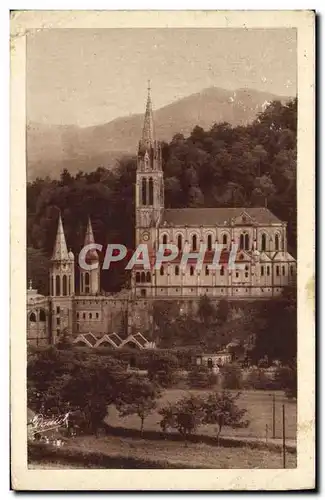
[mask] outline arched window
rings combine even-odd
[[[149,205],[153,205],[153,180],[150,176],[149,183]]]
[[[194,267],[192,266],[190,266],[190,275],[193,276],[194,274]]]
[[[70,296],[71,294],[71,276],[69,276],[68,281],[68,292]]]
[[[63,288],[62,294],[63,292],[63,296],[67,296],[67,276],[65,275],[63,275],[62,290]]]
[[[60,276],[57,275],[56,278],[56,296],[60,296],[61,292],[60,287]]]
[[[35,321],[36,323],[36,314],[33,312],[32,312],[29,317],[29,321],[34,323]]]
[[[195,251],[197,250],[197,237],[198,236],[194,235],[192,237],[192,250]]]
[[[223,244],[223,245],[227,245],[228,243],[228,241],[227,234],[224,234],[223,237],[223,242],[222,240]]]
[[[294,267],[292,264],[290,267],[290,273],[292,277],[294,274]]]
[[[285,272],[285,266],[282,266],[282,274],[284,277],[286,273]]]
[[[50,281],[51,287],[51,296],[55,295],[54,294],[54,276],[52,276]]]
[[[165,246],[167,243],[167,235],[165,234],[164,233],[162,242]]]
[[[207,238],[207,247],[208,251],[211,251],[212,249],[212,236],[210,233]]]
[[[146,275],[146,281],[150,283],[151,281],[151,276],[150,272],[147,272]]]
[[[279,276],[280,272],[280,269],[278,265],[276,267],[276,276]]]
[[[140,283],[140,273],[138,272],[136,272],[136,283]]]
[[[223,276],[224,276],[224,266],[221,266],[220,271],[220,275]]]
[[[267,271],[267,276],[270,276],[270,267],[268,266],[266,267]]]
[[[42,308],[40,311],[39,317],[39,321],[41,322],[45,322],[46,320],[46,314],[44,310]]]
[[[177,245],[180,252],[182,249],[182,235],[178,235],[177,240]]]
[[[278,251],[279,251],[279,235],[277,234],[275,234],[275,250]]]
[[[244,235],[242,234],[241,233],[240,238],[239,247],[240,249],[244,249]]]
[[[175,267],[175,275],[178,276],[179,274],[179,267],[177,264]]]
[[[164,276],[164,266],[161,266],[160,269],[160,275],[163,276]]]
[[[264,266],[261,266],[261,276],[264,276]]]
[[[208,276],[209,274],[209,268],[207,264],[205,267],[205,275]]]
[[[145,178],[143,178],[142,181],[142,187],[141,191],[142,197],[142,205],[147,205],[147,183]]]
[[[146,277],[145,272],[141,272],[141,281],[143,284],[146,280]]]
[[[244,239],[244,246],[245,250],[249,250],[249,235],[247,234],[245,234]]]
[[[248,274],[249,268],[247,264],[245,267],[245,277],[248,278],[249,272]]]
[[[89,319],[92,319],[92,313],[89,313]]]
[[[264,232],[261,237],[261,249],[262,251],[266,251],[266,235]]]
[[[85,275],[85,285],[88,286],[89,286],[90,277],[88,272],[86,272]]]

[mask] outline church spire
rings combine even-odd
[[[67,246],[62,223],[61,212],[60,212],[59,216],[57,233],[56,237],[55,244],[52,256],[52,261],[56,261],[69,260]]]
[[[84,246],[91,244],[94,244],[95,242],[92,226],[90,217],[88,217],[88,221],[86,233],[84,242]],[[87,260],[98,260],[98,254],[96,250],[97,249],[93,249],[87,252]]]
[[[153,116],[152,108],[151,95],[150,80],[148,80],[148,91],[146,109],[145,113],[143,130],[142,135],[142,145],[147,148],[153,146],[154,139]]]

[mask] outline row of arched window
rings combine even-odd
[[[198,238],[196,234],[193,234],[191,240],[191,247],[192,251],[197,251],[198,249]],[[207,251],[211,251],[213,247],[212,235],[208,233],[207,240]],[[182,250],[183,246],[183,238],[181,234],[180,233],[177,237],[177,246],[179,250]],[[222,244],[226,246],[228,243],[228,238],[226,234],[224,234],[222,238]],[[162,242],[165,246],[168,242],[168,238],[167,234],[164,234],[162,238]]]
[[[87,314],[88,314],[88,319],[99,319],[99,313],[97,312],[93,314],[93,313],[81,313],[77,312],[76,315],[77,319],[81,319],[79,318],[85,319],[87,318]]]
[[[71,294],[71,276],[63,275],[61,281],[61,277],[60,275],[56,275],[54,280],[54,276],[52,277],[51,284],[51,295],[54,296],[66,296]]]
[[[46,314],[44,310],[42,309],[40,309],[39,314],[39,321],[41,322],[45,322],[46,320]],[[29,321],[33,323],[37,322],[37,316],[35,312],[31,312],[29,316]]]
[[[249,234],[244,232],[240,234],[239,241],[239,248],[243,250],[250,250],[251,246],[250,241]],[[198,238],[195,233],[191,238],[191,247],[192,251],[198,251]],[[263,233],[261,236],[261,251],[267,251],[267,234]],[[276,233],[275,236],[274,250],[279,252],[280,248],[280,237],[278,233]],[[211,251],[213,247],[212,235],[208,233],[207,240],[207,250]],[[179,234],[177,237],[177,246],[180,251],[183,247],[183,237]],[[223,233],[222,240],[222,245],[227,246],[228,244],[228,235]],[[168,242],[168,237],[166,233],[162,237],[162,243],[166,245]]]
[[[153,186],[153,180],[151,176],[149,179],[145,178],[142,178],[141,185],[141,204],[144,205],[153,205],[153,200],[154,196],[153,195],[154,191]]]

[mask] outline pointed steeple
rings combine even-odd
[[[56,261],[69,260],[67,246],[62,223],[61,212],[59,216],[59,217],[57,233],[55,243],[51,261]]]
[[[154,138],[154,134],[153,117],[151,97],[150,91],[151,91],[150,85],[150,81],[148,81],[148,92],[146,108],[144,120],[144,123],[141,142],[143,146],[147,148],[153,146]]]
[[[90,217],[88,217],[88,221],[86,233],[84,242],[84,246],[95,243],[91,221]],[[86,261],[91,261],[98,260],[98,254],[96,249],[91,249],[93,250],[88,251],[86,259]]]

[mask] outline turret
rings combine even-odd
[[[96,249],[91,249],[87,252],[85,260],[87,265],[92,265],[92,269],[86,269],[80,268],[80,295],[95,295],[99,293],[100,289],[100,271],[99,258],[98,253]],[[84,242],[84,246],[95,243],[91,221],[89,217]]]

